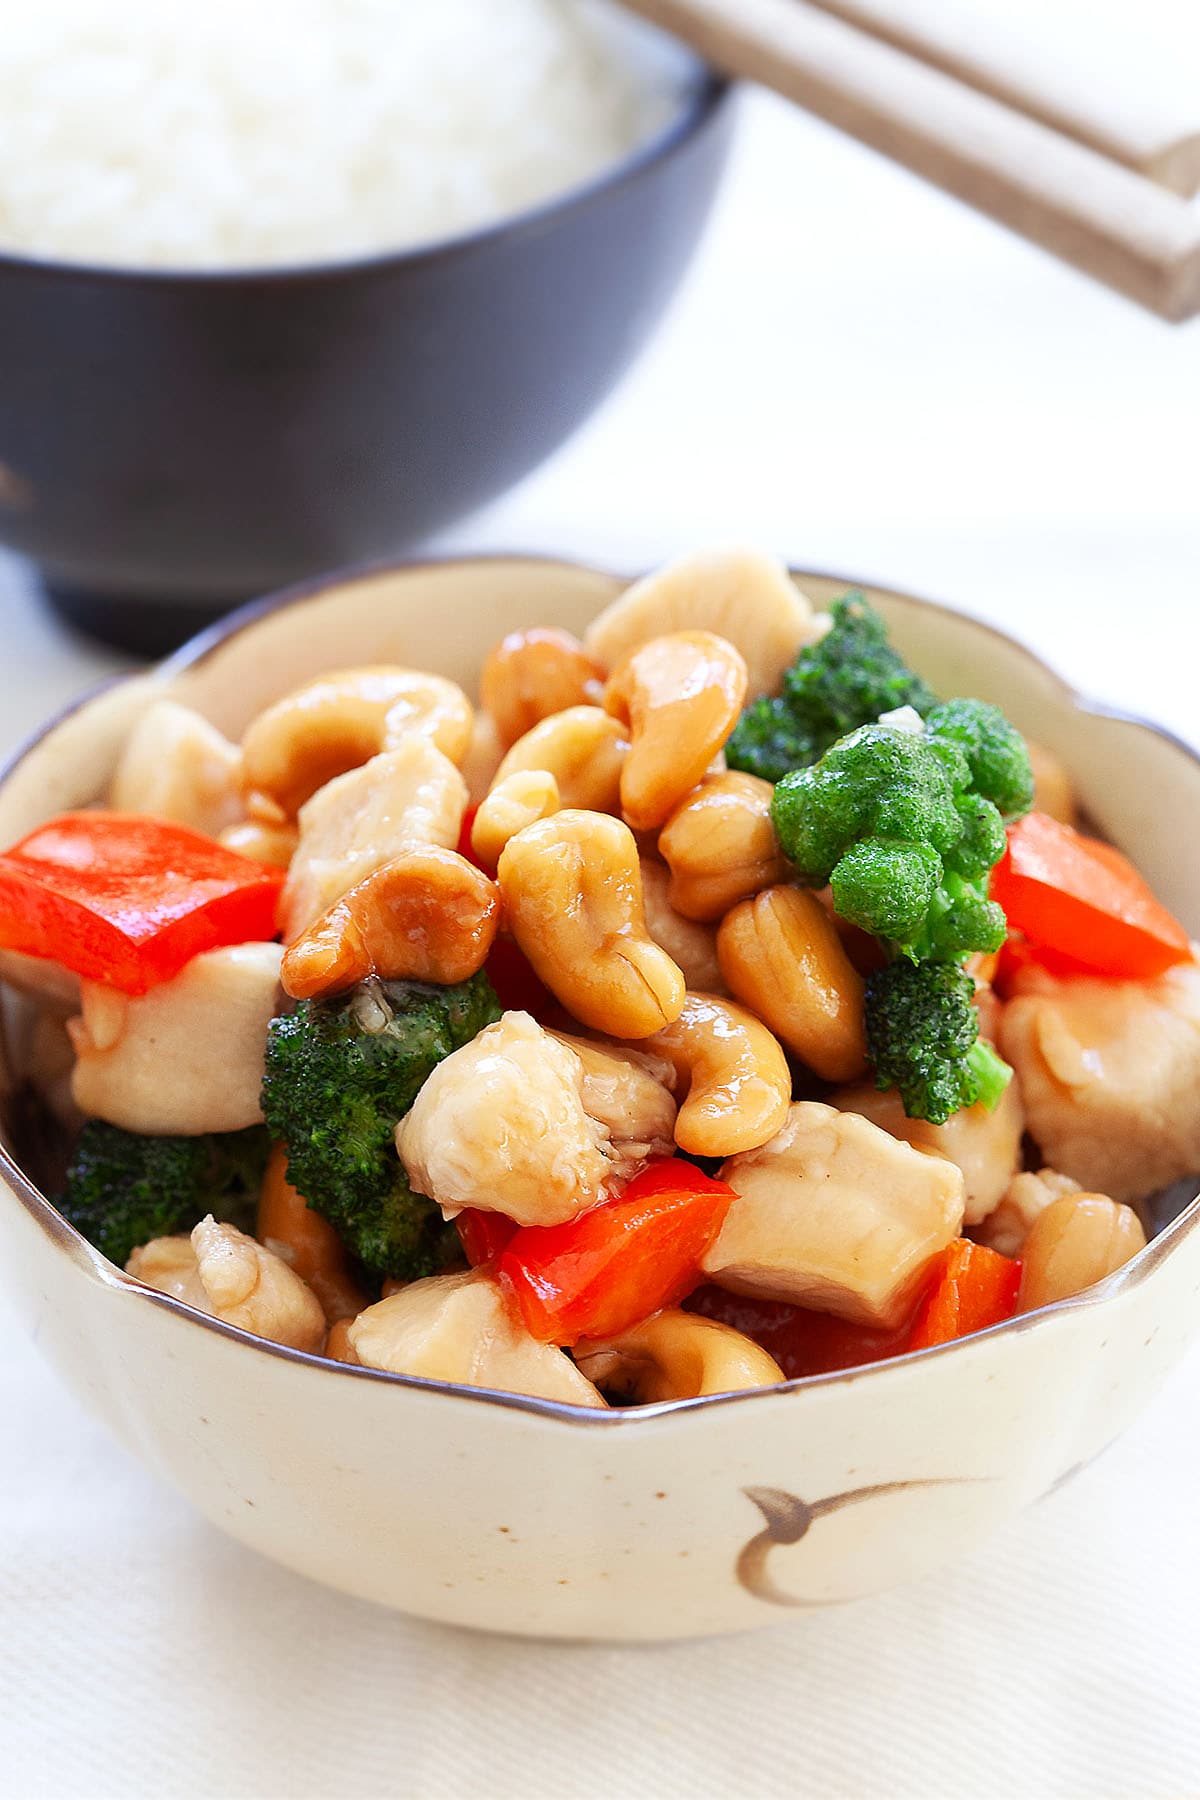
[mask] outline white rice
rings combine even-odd
[[[0,0],[0,249],[52,259],[124,266],[215,268],[330,261],[442,239],[524,209],[585,181],[648,138],[670,111],[665,84],[584,0]]]

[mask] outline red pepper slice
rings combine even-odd
[[[1058,978],[1074,976],[1094,976],[1095,972],[1082,963],[1057,951],[1035,946],[1022,936],[1017,934],[1008,938],[998,954],[991,984],[1002,999],[1011,998],[1019,975],[1027,969],[1036,969]]]
[[[485,965],[485,972],[491,982],[503,1010],[525,1010],[541,1023],[561,1014],[561,1008],[541,981],[520,949],[511,939],[500,937],[495,940]],[[565,1028],[576,1029],[564,1019]]]
[[[780,1301],[736,1295],[710,1284],[697,1289],[685,1302],[685,1309],[728,1325],[754,1340],[775,1359],[788,1379],[837,1372],[902,1354],[909,1346],[910,1321],[892,1330],[872,1328]]]
[[[1022,1265],[988,1247],[961,1237],[942,1251],[934,1279],[915,1315],[906,1349],[916,1350],[947,1342],[983,1330],[1010,1318],[1016,1312]]]
[[[619,1333],[663,1307],[677,1303],[697,1279],[701,1261],[720,1229],[735,1191],[679,1158],[649,1164],[619,1196],[560,1226],[520,1228],[501,1252],[497,1274],[516,1302],[528,1330],[541,1341],[570,1346],[584,1337],[606,1337]]]
[[[519,1228],[515,1222],[504,1214],[468,1207],[456,1216],[455,1223],[465,1256],[473,1269],[492,1261],[505,1247]]]
[[[83,977],[135,995],[172,978],[195,955],[220,946],[275,937],[277,900],[284,871],[252,861],[185,827],[152,817],[103,811],[64,814],[42,825],[0,858],[0,946],[55,961]]]
[[[1119,979],[1150,979],[1192,956],[1188,935],[1180,923],[1160,904],[1139,873],[1118,850],[1088,838],[1046,814],[1034,812],[1009,827],[1007,852],[992,874],[991,895],[1006,911],[1010,925],[1038,949],[1065,955],[1091,973]]]
[[[477,805],[466,808],[463,816],[457,848],[457,853],[478,867],[482,867],[475,856],[472,847],[472,834],[475,818],[479,809]],[[484,871],[490,875],[492,871]]]

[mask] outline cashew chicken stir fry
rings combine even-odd
[[[264,1339],[348,1364],[590,1407],[646,1404],[770,1385],[945,1343],[1087,1289],[1146,1244],[1138,1208],[1151,1192],[1200,1171],[1200,974],[1192,942],[1122,854],[1080,825],[1069,773],[984,701],[933,693],[860,593],[817,613],[780,565],[763,555],[693,555],[629,588],[578,638],[535,620],[489,649],[475,702],[451,679],[398,665],[338,668],[275,700],[234,743],[173,697],[149,703],[121,752],[104,807],[52,819],[0,857],[0,955],[5,975],[40,1007],[27,1074],[75,1145],[60,1208],[97,1248],[150,1288]]]

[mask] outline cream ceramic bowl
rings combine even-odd
[[[407,1612],[482,1629],[573,1638],[670,1638],[743,1629],[921,1576],[975,1546],[1000,1522],[1094,1457],[1142,1408],[1200,1325],[1200,1200],[1186,1207],[1132,1263],[1088,1294],[961,1342],[855,1372],[800,1381],[778,1389],[603,1414],[330,1364],[244,1336],[126,1278],[62,1222],[5,1147],[0,1212],[3,1275],[39,1344],[74,1391],[221,1529],[306,1576]],[[321,669],[371,660],[404,660],[473,684],[482,653],[501,632],[538,622],[578,629],[622,587],[616,576],[533,560],[481,560],[366,572],[311,586],[244,613],[152,674],[128,680],[87,701],[19,755],[0,782],[0,842],[9,843],[48,815],[102,794],[118,747],[142,707],[168,690],[235,736],[260,706]],[[1200,840],[1181,839],[1171,823],[1200,809],[1200,760],[1161,731],[1084,704],[1028,652],[972,620],[913,599],[872,591],[906,653],[939,690],[976,692],[996,702],[1068,762],[1090,814],[1135,857],[1166,902],[1200,935]],[[846,584],[801,576],[807,592],[827,600]]]

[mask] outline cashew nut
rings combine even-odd
[[[352,1316],[337,1318],[330,1326],[326,1338],[323,1353],[327,1359],[361,1367],[360,1361],[351,1344],[349,1333],[354,1320]]]
[[[672,872],[669,893],[672,906],[686,917],[709,922],[718,920],[738,902],[787,879],[791,870],[778,845],[770,814],[772,784],[755,776],[735,770],[706,775],[670,816],[658,839],[658,850]]]
[[[426,738],[456,763],[465,754],[471,737],[473,710],[463,691],[453,682],[425,672],[384,665],[340,670],[316,679],[267,708],[252,721],[242,740],[244,783],[274,798],[291,817],[321,787],[415,734]]]
[[[290,823],[272,824],[253,819],[248,819],[220,831],[219,841],[227,848],[258,862],[287,869],[297,848],[299,836],[296,826]]]
[[[685,918],[671,906],[669,898],[670,877],[666,868],[656,860],[643,856],[640,863],[646,924],[649,935],[678,965],[690,990],[724,994],[725,987],[718,963],[716,933],[712,926]]]
[[[1073,784],[1067,770],[1057,756],[1035,740],[1026,738],[1026,743],[1034,778],[1034,808],[1072,826],[1079,821]]]
[[[560,810],[561,802],[557,783],[552,773],[540,770],[517,770],[495,783],[477,809],[472,828],[471,847],[481,862],[494,869],[507,841],[525,827]]]
[[[198,954],[173,978],[134,998],[120,994],[102,983],[81,983],[82,1016],[69,1023],[78,1058],[72,1078],[72,1096],[82,1112],[130,1130],[154,1135],[236,1131],[261,1121],[260,1096],[268,1025],[281,1006],[279,975],[282,952],[277,944],[245,943]]]
[[[687,1087],[676,1121],[675,1142],[691,1155],[728,1157],[763,1145],[778,1132],[786,1117],[791,1096],[791,1076],[780,1044],[758,1019],[738,1005],[711,995],[689,993],[676,1020],[645,1042],[645,1049],[666,1059]]]
[[[988,1213],[976,1235],[990,1247],[1011,1258],[1019,1258],[1029,1232],[1038,1216],[1060,1195],[1080,1192],[1080,1183],[1047,1166],[1037,1172],[1027,1171],[1014,1175],[996,1206]]]
[[[256,1335],[309,1353],[321,1350],[327,1333],[323,1307],[306,1283],[277,1255],[231,1225],[218,1223],[210,1215],[196,1226],[190,1237],[160,1238],[134,1250],[126,1266],[131,1276],[209,1315]]]
[[[1029,1231],[1021,1251],[1022,1272],[1018,1310],[1029,1311],[1080,1292],[1114,1272],[1146,1246],[1145,1232],[1133,1208],[1101,1195],[1081,1192],[1062,1195],[1037,1215]]]
[[[472,728],[471,738],[466,751],[458,766],[466,784],[470,804],[477,806],[487,794],[495,779],[504,755],[504,749],[493,721],[486,711],[481,710],[476,713]]]
[[[773,1358],[744,1334],[723,1323],[674,1309],[661,1312],[613,1339],[579,1342],[573,1351],[577,1366],[600,1389],[640,1405],[771,1386],[787,1379]]]
[[[330,1324],[360,1312],[370,1302],[353,1275],[342,1241],[334,1227],[308,1204],[287,1179],[287,1152],[283,1145],[273,1146],[259,1193],[255,1234],[260,1243],[289,1266],[315,1293]]]
[[[482,1270],[425,1278],[367,1309],[350,1325],[347,1336],[362,1365],[395,1373],[526,1395],[595,1409],[606,1405],[599,1393],[562,1350],[534,1339],[514,1315],[497,1283]]]
[[[913,1149],[858,1115],[815,1102],[794,1103],[779,1134],[759,1149],[733,1158],[722,1167],[721,1178],[736,1190],[719,1236],[703,1260],[706,1274],[727,1290],[810,1307],[865,1324],[893,1328],[905,1322],[935,1256],[957,1236],[963,1216],[963,1177],[951,1162]]]
[[[335,901],[380,866],[405,852],[435,846],[456,848],[466,805],[466,789],[460,772],[436,746],[415,734],[398,747],[325,785],[300,811],[300,839],[281,896],[279,914],[286,941],[293,941]]]
[[[630,747],[620,773],[620,799],[625,819],[636,831],[659,827],[704,775],[736,724],[746,695],[747,675],[745,662],[730,642],[710,632],[690,631],[655,638],[634,651],[613,672],[604,691],[605,710],[630,724]]]
[[[629,748],[627,727],[596,706],[575,706],[542,721],[514,743],[499,765],[493,787],[517,771],[538,770],[554,775],[563,807],[610,813],[619,812],[621,768]]]
[[[525,1012],[509,1012],[439,1064],[421,1088],[412,1107],[396,1128],[396,1146],[413,1188],[435,1200],[449,1216],[467,1206],[499,1211],[521,1224],[557,1224],[572,1219],[600,1201],[620,1170],[614,1168],[609,1131],[584,1108],[584,1069],[573,1049],[552,1037]]]
[[[584,638],[586,649],[611,668],[650,638],[670,630],[703,629],[717,633],[738,647],[747,664],[750,697],[777,692],[784,672],[802,647],[819,634],[820,622],[807,599],[795,586],[782,562],[757,552],[735,549],[686,555],[632,585],[593,621]]]
[[[721,923],[716,940],[720,965],[728,989],[763,1021],[789,1050],[825,1081],[851,1081],[865,1071],[864,984],[845,952],[831,918],[814,894],[791,886],[773,886],[732,908]]]
[[[506,843],[497,873],[509,930],[540,979],[579,1022],[617,1038],[645,1038],[677,1018],[685,1000],[685,984],[677,965],[646,933],[637,847],[629,828],[613,817],[595,812],[567,809],[525,828]]]
[[[484,965],[499,925],[499,895],[494,883],[479,869],[455,851],[436,846],[405,852],[374,870],[339,899],[290,945],[283,959],[281,978],[286,992],[297,999],[338,992],[374,974],[389,979],[409,978],[446,985],[466,980]]]
[[[598,703],[605,678],[605,668],[586,652],[577,639],[562,629],[535,627],[510,633],[491,650],[483,666],[480,681],[480,702],[494,720],[502,741],[509,746],[543,719],[573,706]]]
[[[214,836],[242,817],[241,752],[199,713],[172,700],[162,699],[150,706],[135,725],[123,749],[110,786],[109,803],[115,810],[155,815]]]

